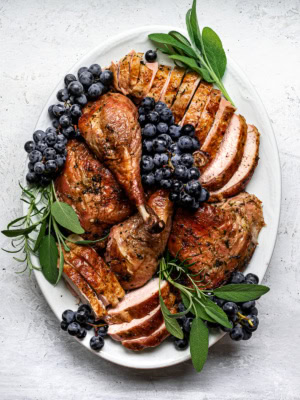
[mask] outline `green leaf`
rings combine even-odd
[[[163,315],[166,328],[171,334],[177,338],[182,339],[183,339],[184,336],[179,324],[176,319],[172,318],[171,315],[172,315],[165,304],[161,296],[160,297],[160,302],[161,310]]]
[[[1,231],[1,233],[10,238],[19,236],[24,235],[25,235],[31,232],[35,229],[37,225],[35,224],[26,228],[20,229],[10,229]]]
[[[226,55],[221,41],[218,35],[209,27],[205,27],[202,32],[203,45],[205,49],[206,55],[211,67],[219,78],[221,79],[224,75],[226,69],[227,61]]]
[[[200,74],[201,69],[197,63],[194,59],[186,56],[176,55],[171,55],[170,58],[174,60],[177,60],[183,63],[187,66]]]
[[[55,284],[57,280],[59,273],[57,266],[58,255],[58,251],[54,237],[51,235],[45,235],[42,240],[39,249],[39,258],[42,270],[45,277],[50,283]]]
[[[208,328],[200,318],[195,318],[192,323],[190,335],[190,351],[193,365],[197,372],[201,371],[206,361],[208,352],[208,343],[209,343],[208,339],[209,335]]]
[[[211,76],[209,72],[209,71],[204,68],[200,68],[200,73],[202,77],[205,81],[210,83],[214,83],[215,81]]]
[[[59,244],[59,269],[58,276],[56,281],[56,285],[60,280],[63,272],[64,266],[64,256],[61,246],[61,244]]]
[[[198,22],[196,10],[196,0],[194,0],[193,3],[190,15],[190,24],[193,34],[194,42],[196,46],[201,52],[203,55],[204,51],[204,46],[203,46],[201,34]]]
[[[148,35],[149,39],[157,43],[159,43],[171,46],[182,50],[188,55],[192,57],[196,57],[196,54],[193,49],[189,46],[183,44],[179,41],[173,37],[168,34],[160,33],[156,33]]]
[[[41,225],[39,233],[37,239],[36,238],[35,245],[33,251],[36,252],[38,250],[42,240],[45,235],[46,227],[47,223],[47,219],[44,219]]]
[[[189,36],[190,39],[193,44],[195,45],[193,30],[191,24],[190,20],[191,16],[191,11],[193,10],[189,9],[186,14],[186,25]]]
[[[203,68],[199,67],[198,63],[192,58],[186,57],[187,56],[175,55],[171,55],[170,57],[171,59],[179,61],[186,65],[189,68],[195,71],[196,72],[204,79],[208,82],[214,82],[214,81],[211,77],[208,71]]]
[[[14,226],[17,222],[22,221],[26,222],[24,221],[26,218],[26,216],[22,216],[22,217],[17,218],[9,223],[7,226],[7,230],[8,229],[12,226]]]
[[[164,45],[160,45],[156,43],[156,48],[162,52],[163,54],[172,55],[173,53],[169,48],[168,46]]]
[[[72,232],[78,234],[83,234],[84,230],[81,226],[77,215],[71,206],[66,203],[57,201],[51,205],[51,213],[54,218],[58,224]]]
[[[168,34],[176,39],[183,44],[187,46],[191,46],[191,44],[185,36],[180,33],[176,31],[170,31]]]
[[[230,301],[237,302],[243,302],[247,301],[254,300],[267,293],[270,289],[264,285],[246,284],[230,284],[213,290],[214,295],[219,298]]]
[[[206,296],[204,301],[205,307],[205,312],[216,322],[226,327],[231,329],[232,327],[225,312],[217,305],[207,297]]]

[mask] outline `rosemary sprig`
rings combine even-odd
[[[24,272],[28,269],[30,274],[33,269],[41,270],[48,281],[53,284],[57,284],[62,276],[64,262],[63,249],[68,252],[70,249],[67,242],[71,242],[80,245],[87,245],[96,243],[105,239],[107,236],[95,241],[87,240],[74,240],[67,237],[62,229],[78,234],[83,234],[84,231],[80,224],[78,217],[72,207],[65,203],[59,201],[56,194],[53,180],[50,185],[46,187],[33,186],[28,188],[24,187],[20,184],[22,190],[21,201],[25,202],[28,206],[27,214],[12,221],[8,225],[6,229],[1,232],[11,239],[12,250],[3,249],[4,251],[15,254],[22,253],[21,257],[14,257],[15,260],[21,263],[25,263],[25,267],[20,273]],[[35,266],[33,262],[33,256],[38,256],[41,267]],[[58,257],[60,261],[58,269],[57,267]],[[38,235],[32,236],[39,231]]]

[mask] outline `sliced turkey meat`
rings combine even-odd
[[[113,86],[115,90],[120,91],[121,91],[120,87],[119,86],[119,75],[118,77],[119,71],[119,62],[117,63],[111,62],[111,64],[109,68],[113,75]]]
[[[206,102],[203,112],[202,112],[196,128],[195,133],[201,145],[202,145],[207,135],[213,124],[216,114],[218,110],[221,99],[221,92],[217,89],[213,89],[210,94]]]
[[[131,90],[131,94],[136,100],[140,100],[144,98],[150,90],[156,74],[158,69],[158,64],[157,62],[144,64],[142,61],[140,64],[140,68],[139,77],[137,83],[133,86]]]
[[[128,95],[130,92],[130,86],[129,88],[130,80],[130,66],[132,58],[135,52],[132,51],[124,57],[119,63],[118,72],[118,85],[121,91],[124,95]]]
[[[82,303],[90,305],[93,313],[96,319],[101,319],[106,313],[106,309],[103,303],[98,298],[96,294],[86,281],[82,276],[74,267],[65,263],[63,271],[63,277],[66,283],[70,290],[75,296],[79,298]]]
[[[248,263],[257,245],[258,235],[264,224],[261,201],[254,196],[247,193],[242,193],[237,196],[217,203],[206,203],[194,213],[186,209],[178,208],[173,221],[172,229],[168,244],[168,249],[173,256],[177,256],[182,261],[188,259],[190,264],[189,270],[200,287],[208,289],[218,287],[228,280],[232,272],[236,270],[242,270]],[[187,281],[188,285],[192,284]]]
[[[227,128],[234,113],[236,109],[232,104],[223,97],[220,102],[219,108],[216,114],[214,122],[203,144],[202,145],[201,150],[207,153],[209,157],[209,164],[214,159],[217,152],[220,146]],[[208,165],[206,164],[205,169]]]
[[[124,322],[129,322],[133,319],[141,318],[148,314],[159,305],[159,278],[154,278],[141,288],[133,290],[128,292],[115,308],[110,309],[107,314],[106,321],[110,324],[118,324]],[[170,287],[167,281],[161,281],[160,289],[162,297],[165,298],[169,295]]]
[[[158,68],[156,75],[153,81],[153,83],[151,89],[147,95],[147,96],[152,97],[153,97],[155,101],[159,100],[163,89],[171,73],[171,67],[163,65],[159,65]]]
[[[197,125],[208,98],[212,89],[212,85],[204,81],[201,82],[196,91],[184,116],[180,124],[181,126],[185,124],[192,124],[195,128]]]
[[[258,162],[259,158],[259,148],[260,136],[258,131],[256,127],[252,125],[248,125],[247,136],[243,154],[241,162],[238,168],[229,181],[222,188],[217,191],[210,193],[209,201],[211,202],[220,201],[226,198],[234,196],[243,191],[250,180],[253,174]]]
[[[130,70],[129,85],[130,91],[131,93],[131,89],[137,84],[139,76],[140,70],[140,65],[143,58],[143,53],[135,53],[134,51],[132,58],[131,57]]]
[[[174,102],[171,108],[176,124],[180,122],[184,115],[185,111],[197,88],[200,81],[199,75],[195,72],[191,71],[186,73],[180,86],[176,97]]]
[[[116,341],[121,341],[126,339],[142,337],[150,334],[154,331],[160,326],[163,321],[163,317],[159,305],[156,308],[144,317],[139,319],[134,319],[128,323],[114,324],[109,326],[108,330],[108,334]]]
[[[114,340],[119,341],[138,338],[148,336],[152,334],[156,330],[160,327],[163,322],[163,314],[162,316],[160,305],[157,306],[157,307],[143,317],[142,318],[134,319],[129,322],[118,324],[109,325],[108,333]],[[176,298],[174,294],[170,293],[164,301],[166,306],[169,308],[172,308],[174,304]]]
[[[122,345],[127,348],[134,351],[141,351],[147,348],[156,347],[162,343],[170,334],[167,330],[164,321],[154,332],[147,336],[134,339],[124,340],[122,341]]]
[[[123,288],[126,290],[137,288],[142,286],[149,280],[150,280],[156,271],[160,257],[164,250],[169,236],[172,222],[173,204],[169,199],[169,195],[167,191],[161,189],[153,193],[150,197],[147,203],[150,208],[165,225],[164,231],[157,233],[150,233],[139,213],[136,214],[129,218],[121,224],[115,225],[110,231],[105,256],[106,261],[119,280]]]
[[[175,100],[176,96],[185,74],[185,69],[182,68],[176,67],[172,70],[168,84],[164,89],[162,92],[160,99],[163,102],[170,108]]]
[[[224,136],[222,143],[214,159],[205,170],[200,179],[201,184],[207,189],[211,191],[214,191],[219,189],[225,185],[233,175],[238,168],[243,154],[247,133],[247,126],[244,117],[234,114]]]
[[[116,306],[121,298],[125,295],[125,293],[114,274],[108,267],[102,259],[93,248],[76,245],[75,243],[67,242],[70,249],[69,253],[63,249],[65,263],[71,266],[82,276],[97,295],[104,305],[109,305]],[[69,238],[74,241],[74,235]]]

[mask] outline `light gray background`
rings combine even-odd
[[[15,274],[20,267],[8,254],[1,252],[0,285],[0,398],[4,400],[19,399],[165,399],[282,399],[300,399],[300,297],[299,293],[300,273],[299,265],[300,253],[299,213],[300,195],[300,44],[300,2],[296,0],[284,1],[250,0],[198,1],[199,24],[211,26],[219,33],[226,49],[244,70],[260,94],[272,121],[280,152],[283,188],[281,220],[277,243],[265,280],[272,290],[269,294],[259,301],[260,327],[251,341],[234,343],[226,337],[210,350],[207,364],[200,376],[194,371],[190,362],[162,370],[150,371],[138,371],[116,366],[94,356],[61,331],[58,322],[47,305],[33,277]],[[1,184],[0,228],[4,228],[7,223],[21,214],[18,183],[23,174],[25,158],[23,143],[30,138],[38,117],[48,97],[60,77],[88,51],[110,36],[136,26],[148,24],[166,24],[184,27],[184,16],[192,1],[152,0],[148,1],[86,0],[25,1],[0,0],[0,170]],[[1,247],[9,245],[9,240],[1,236]]]

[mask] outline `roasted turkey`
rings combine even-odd
[[[148,199],[148,204],[165,224],[165,228],[162,232],[154,234],[149,233],[139,213],[135,214],[125,221],[113,227],[110,232],[105,255],[105,260],[116,275],[123,288],[127,290],[140,287],[146,283],[155,273],[158,265],[159,259],[165,248],[170,232],[172,220],[173,206],[169,198],[168,192],[163,190],[158,190]]]
[[[108,231],[111,226],[126,219],[132,213],[133,209],[124,192],[112,174],[94,155],[89,149],[86,144],[75,139],[69,141],[67,145],[67,159],[63,170],[55,182],[55,186],[57,194],[60,200],[67,203],[73,207],[79,218],[81,225],[85,231],[85,239],[95,240],[104,236]],[[102,246],[104,242],[98,242],[97,246]]]
[[[71,141],[68,147],[68,158],[63,174],[55,183],[59,197],[73,206],[90,238],[100,237],[106,228],[111,227],[105,254],[106,265],[93,249],[84,251],[71,245],[71,254],[65,253],[64,277],[83,302],[89,302],[96,317],[105,319],[109,324],[108,334],[128,349],[138,351],[159,345],[169,334],[164,323],[159,301],[160,291],[164,302],[172,313],[176,312],[176,297],[167,281],[162,281],[159,289],[159,278],[151,279],[156,272],[159,260],[167,245],[171,254],[190,264],[189,270],[200,288],[211,289],[226,283],[233,271],[243,269],[248,264],[257,245],[257,238],[264,224],[261,201],[254,196],[243,191],[253,174],[258,161],[259,143],[259,131],[252,125],[248,125],[242,116],[235,114],[235,108],[222,96],[221,91],[201,79],[197,74],[178,67],[173,68],[155,63],[150,64],[143,62],[143,54],[132,51],[118,62],[111,64],[110,69],[113,73],[113,91],[85,107],[78,126],[91,151],[83,143]],[[193,125],[202,148],[194,154],[195,163],[201,171],[200,183],[210,191],[210,203],[205,204],[195,212],[179,208],[175,212],[172,226],[173,206],[166,191],[158,190],[146,202],[140,178],[141,133],[137,118],[137,109],[133,103],[139,103],[146,95],[165,102],[173,111],[175,122],[181,125],[188,123]],[[124,189],[125,195],[139,211],[130,217],[132,209],[120,187]]]
[[[256,247],[258,235],[264,224],[261,202],[253,195],[242,193],[235,197],[215,204],[205,204],[194,213],[179,208],[174,217],[172,228],[168,243],[168,249],[175,258],[177,254],[180,260],[187,260],[187,264],[193,264],[189,269],[193,275],[193,279],[199,282],[199,287],[206,288],[215,288],[226,282],[234,270],[243,270],[249,262]]]
[[[119,93],[109,93],[104,95],[89,108],[82,116],[79,121],[79,128],[82,135],[94,153],[112,172],[121,186],[122,186],[130,200],[135,204],[143,219],[149,231],[154,232],[161,232],[164,228],[164,224],[151,209],[146,204],[140,174],[141,146],[141,130],[137,119],[138,115],[136,108],[129,98]]]

